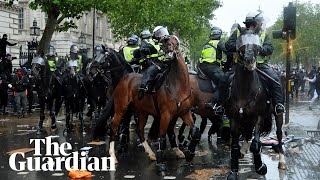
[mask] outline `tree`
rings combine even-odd
[[[310,2],[305,3],[301,3],[297,2],[294,6],[297,8],[296,31],[296,38],[293,42],[293,48],[292,59],[298,57],[305,61],[308,59],[319,58],[318,52],[320,51],[320,41],[319,43],[320,35],[318,31],[320,28],[320,4],[314,4]],[[286,41],[282,40],[278,40],[273,39],[274,50],[273,54],[272,59],[274,63],[279,59],[284,60],[286,56],[285,49],[286,51]],[[276,22],[271,28],[271,30],[282,29],[283,25],[283,16],[280,16]],[[308,63],[307,61],[303,63]]]
[[[54,31],[66,31],[70,28],[76,28],[76,25],[73,19],[79,19],[84,11],[89,11],[94,5],[94,0],[35,0],[30,2],[29,7],[34,10],[39,9],[48,15],[48,17],[44,32],[38,46],[37,52],[41,54],[45,54],[52,38]],[[14,0],[5,0],[12,5]],[[62,21],[66,19],[70,19],[70,21]]]
[[[113,32],[117,38],[124,37],[128,37],[131,33],[138,34],[144,29],[147,28],[149,29],[159,25],[167,26],[170,33],[175,32],[184,43],[184,45],[190,48],[191,54],[198,53],[205,43],[206,39],[204,36],[208,36],[208,29],[210,29],[210,25],[209,20],[214,17],[213,11],[220,6],[220,1],[216,0],[161,0],[127,0],[120,3],[113,1],[104,1],[97,5],[97,9],[99,9],[106,14],[111,23],[113,30]]]

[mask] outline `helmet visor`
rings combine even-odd
[[[71,61],[67,61],[66,66],[67,67],[77,67],[78,66],[78,62],[75,60],[69,60]]]
[[[44,59],[40,57],[36,57],[33,59],[32,60],[31,64],[34,64],[45,65]]]

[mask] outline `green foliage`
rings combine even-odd
[[[126,37],[133,33],[139,35],[144,28],[149,28],[151,32],[153,27],[160,25],[168,27],[170,33],[175,32],[183,41],[186,46],[190,48],[192,59],[194,52],[198,54],[200,48],[200,52],[207,38],[207,31],[210,27],[209,20],[213,18],[213,11],[220,6],[220,1],[216,0],[161,0],[127,0],[123,1],[105,1],[100,3],[96,8],[106,13],[113,29],[113,32],[117,38]]]
[[[320,35],[319,31],[320,27],[320,4],[314,4],[310,2],[304,3],[297,2],[294,6],[297,8],[296,31],[296,38],[293,42],[293,49],[292,58],[295,59],[298,55],[304,62],[306,59],[319,58],[320,46]],[[286,46],[286,40],[277,40],[273,39],[274,51],[272,58],[273,61],[280,60],[284,61],[286,57],[286,52],[285,54]],[[283,25],[283,16],[281,16],[271,28],[273,30],[282,29]]]

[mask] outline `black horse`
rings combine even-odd
[[[31,72],[38,96],[40,107],[40,114],[39,127],[36,134],[41,134],[43,127],[43,122],[45,118],[45,112],[46,104],[48,104],[48,108],[50,112],[50,116],[52,120],[51,123],[51,130],[56,130],[56,115],[59,111],[62,104],[61,92],[62,86],[60,78],[60,71],[58,70],[54,72],[50,72],[49,66],[48,62],[44,59],[38,56],[32,60],[32,67]]]
[[[109,129],[110,123],[109,119],[114,116],[114,104],[113,91],[123,76],[128,73],[132,71],[130,66],[125,60],[123,56],[114,50],[110,48],[106,48],[103,46],[105,53],[103,56],[104,60],[100,61],[99,68],[100,72],[104,72],[104,75],[108,77],[113,77],[109,80],[111,80],[111,84],[107,90],[107,102],[105,106],[102,110],[100,114],[99,118],[96,124],[93,134],[93,138],[95,139],[100,138],[104,138],[105,135]],[[126,123],[122,126],[124,127],[128,127],[130,122],[131,121],[125,121]],[[96,74],[94,73],[94,69],[93,67],[90,73]],[[126,129],[124,130],[128,132],[128,128],[124,128]],[[128,119],[132,116],[128,115]],[[93,63],[97,65],[99,64],[97,63]]]
[[[70,132],[71,130],[71,125],[70,120],[72,120],[74,114],[78,113],[78,115],[81,125],[80,129],[83,134],[85,134],[84,129],[84,121],[83,114],[85,102],[86,94],[87,93],[86,86],[84,82],[84,77],[78,72],[76,72],[76,67],[78,66],[77,61],[73,60],[69,60],[66,64],[66,68],[63,74],[62,79],[62,88],[64,95],[65,106],[66,122],[66,127],[64,131],[65,134]]]
[[[252,138],[252,133],[254,129],[254,136],[249,150],[253,153],[255,169],[258,174],[265,175],[267,172],[267,167],[261,160],[261,152],[262,144],[260,141],[260,135],[266,135],[272,130],[272,120],[271,116],[273,111],[272,103],[269,103],[270,99],[266,90],[256,69],[258,50],[261,43],[258,35],[254,34],[251,30],[247,29],[242,31],[240,36],[237,41],[238,57],[238,63],[235,68],[235,72],[228,98],[226,106],[226,110],[227,114],[230,119],[232,143],[231,144],[231,172],[228,177],[229,180],[238,179],[239,159],[240,155],[239,137],[241,133],[245,137],[245,142],[241,148],[247,148],[250,146],[246,143]],[[281,142],[282,136],[281,126],[282,126],[281,118],[277,118],[277,136],[278,134],[280,152],[282,152]],[[280,163],[284,163],[284,159],[283,154],[280,153]]]
[[[88,94],[88,99],[87,101],[90,106],[87,114],[91,119],[91,124],[92,122],[92,117],[96,118],[94,119],[96,123],[100,115],[101,110],[105,105],[108,100],[107,97],[110,97],[110,88],[108,87],[112,86],[112,80],[110,74],[103,67],[108,65],[104,64],[107,62],[104,59],[105,54],[101,54],[100,56],[95,58],[94,60],[90,61],[86,67],[86,78]]]

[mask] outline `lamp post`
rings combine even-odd
[[[86,44],[86,39],[85,35],[81,32],[79,38],[78,36],[78,40],[80,45],[80,52],[83,56],[84,53],[86,53],[85,49],[83,45],[84,44]]]
[[[37,22],[35,18],[34,18],[33,22],[33,26],[31,27],[30,28],[30,36],[34,37],[33,38],[31,42],[27,41],[28,51],[28,61],[31,61],[33,57],[34,52],[31,55],[30,51],[35,51],[36,51],[38,46],[37,37],[40,36],[40,29],[37,25]]]

